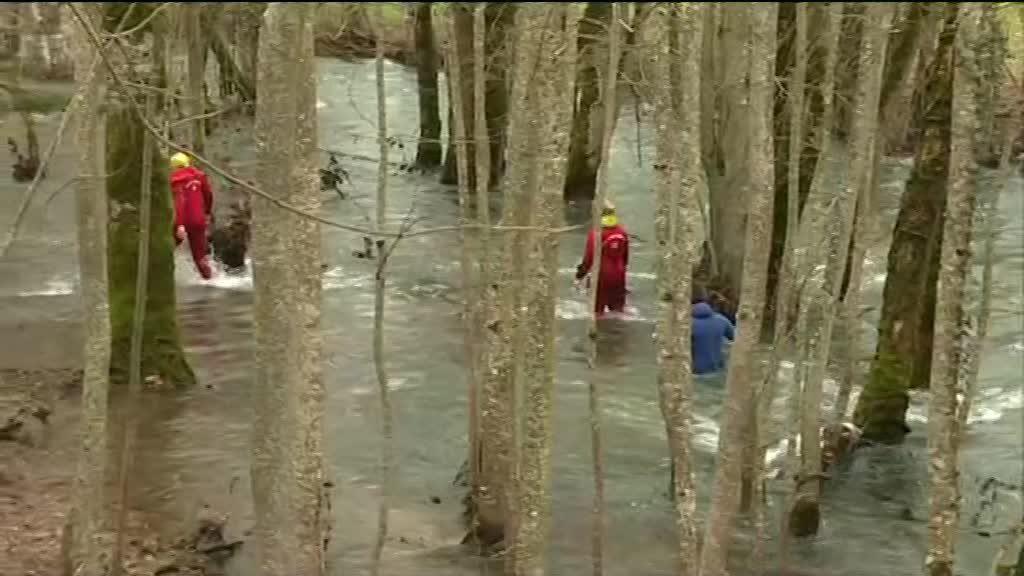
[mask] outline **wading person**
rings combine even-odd
[[[726,341],[733,342],[735,335],[734,327],[727,317],[717,312],[706,302],[699,300],[692,305],[692,326],[691,341],[692,369],[695,374],[708,374],[718,372],[725,368],[725,361],[724,348]]]
[[[170,160],[172,172],[170,176],[170,182],[174,200],[174,233],[176,244],[180,244],[187,239],[194,263],[198,272],[203,279],[211,279],[212,271],[209,261],[207,231],[212,213],[213,195],[206,174],[191,165],[191,159],[187,154],[179,152],[173,155]]]
[[[626,230],[619,224],[614,206],[606,204],[602,210],[601,225],[601,262],[597,284],[595,312],[600,316],[607,311],[622,313],[624,310],[627,291],[626,284],[626,277],[629,255],[629,239]],[[583,278],[589,274],[593,265],[595,246],[595,236],[592,229],[588,234],[582,261],[577,267],[575,283],[578,287]]]

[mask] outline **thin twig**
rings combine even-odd
[[[277,207],[326,226],[348,231],[370,237],[398,239],[398,233],[355,226],[322,217],[307,210],[299,208],[268,193],[257,186],[235,175],[192,150],[176,143],[167,138],[151,124],[145,114],[131,96],[127,86],[115,69],[103,49],[98,48],[101,56],[120,92],[125,95],[131,109],[144,126],[158,141],[172,150],[184,152],[219,176],[249,192],[266,200]],[[545,234],[559,234],[581,229],[580,225],[558,227],[512,226],[497,225],[488,227],[489,230],[503,232],[525,231],[538,232]],[[422,229],[406,233],[403,237],[408,238],[446,232],[452,232],[470,228],[484,228],[476,224],[463,224]],[[71,6],[72,13],[86,32],[94,46],[99,46],[99,38],[90,23],[84,21],[80,12],[76,7]]]

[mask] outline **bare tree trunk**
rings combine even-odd
[[[607,55],[607,48],[598,48],[605,43],[598,40],[602,32],[610,29],[613,19],[611,2],[592,2],[587,4],[581,24],[578,45],[581,63],[578,69],[570,145],[565,194],[566,198],[593,198],[596,190],[598,171],[602,161],[601,144],[604,130],[601,97],[603,91],[600,77],[608,71],[601,72],[601,57]]]
[[[255,514],[254,539],[260,574],[270,575],[290,574],[316,575],[324,573],[322,499],[323,468],[322,443],[323,396],[320,321],[321,292],[319,223],[277,209],[270,201],[253,199],[253,259],[255,330],[257,347],[256,406],[252,459],[252,477]],[[265,12],[260,41],[256,142],[260,152],[261,188],[276,191],[285,202],[315,213],[320,204],[317,176],[316,81],[313,47],[314,3],[271,3]]]
[[[977,3],[963,3],[959,8],[959,29],[956,35],[952,67],[952,105],[948,188],[937,295],[935,337],[931,367],[931,397],[928,422],[928,449],[930,481],[929,541],[926,565],[929,576],[952,576],[954,572],[955,546],[959,524],[959,453],[960,433],[957,416],[961,363],[958,338],[964,316],[963,307],[970,254],[976,191],[976,146],[979,131],[975,90],[978,79],[975,54],[981,9]]]
[[[384,240],[377,240],[377,267],[375,275],[373,344],[373,355],[380,402],[380,435],[382,444],[380,462],[380,497],[376,538],[371,561],[371,576],[377,576],[380,572],[381,558],[387,535],[393,461],[393,412],[389,391],[389,383],[385,364],[384,341],[384,315],[386,295],[386,267],[391,251],[399,239],[395,239],[390,247],[386,247]],[[386,224],[389,159],[390,144],[388,140],[386,94],[384,78],[384,44],[379,27],[375,32],[377,119],[379,156],[376,207],[376,230],[383,233]],[[378,22],[383,19],[382,9],[377,11]]]
[[[710,234],[720,273],[719,285],[728,291],[731,298],[740,293],[743,276],[744,245],[736,239],[744,237],[747,214],[747,200],[744,195],[748,187],[748,171],[747,142],[750,138],[748,120],[750,103],[747,98],[749,74],[746,64],[749,58],[750,18],[746,5],[740,3],[720,3],[722,28],[720,45],[721,55],[719,62],[722,78],[719,84],[719,172],[711,179],[710,212],[712,224]]]
[[[205,111],[206,97],[204,87],[204,82],[206,74],[206,63],[207,43],[202,24],[203,12],[206,7],[201,3],[197,2],[184,6],[185,29],[186,27],[185,40],[187,48],[188,73],[187,80],[187,94],[185,100],[185,115],[193,119],[189,122],[188,143],[198,154],[203,154],[205,147],[205,122],[201,117]]]
[[[703,224],[697,199],[705,187],[701,148],[701,109],[704,9],[701,3],[684,3],[656,8],[652,15],[651,61],[652,65],[651,97],[653,101],[656,131],[656,187],[657,203],[655,222],[658,247],[658,295],[661,309],[657,329],[659,398],[672,461],[673,494],[677,535],[676,573],[681,576],[695,576],[698,566],[695,517],[696,493],[691,463],[690,426],[693,393],[690,342],[690,306],[692,267],[699,258]],[[679,71],[688,81],[679,83],[679,94],[673,94],[672,60],[679,58]],[[677,18],[680,37],[677,55],[670,50],[671,18]]]
[[[609,197],[608,169],[610,162],[610,151],[616,115],[618,110],[616,93],[620,56],[620,4],[611,2],[608,20],[608,46],[604,80],[601,99],[603,116],[601,124],[601,139],[597,156],[599,163],[595,176],[596,192],[591,208],[591,233],[595,239],[593,259],[593,278],[600,278],[603,242],[599,241],[602,233],[601,220],[602,209]],[[589,386],[589,399],[594,485],[594,496],[592,512],[592,566],[594,576],[603,575],[604,544],[606,537],[606,516],[604,496],[604,453],[601,418],[601,385],[596,373],[598,356],[598,331],[597,292],[596,284],[590,298],[591,316],[588,334],[588,363],[591,370]],[[572,142],[570,142],[569,160],[571,173]]]
[[[67,529],[71,538],[69,576],[101,576],[108,571],[107,546],[102,537],[110,527],[110,502],[105,485],[107,462],[107,434],[109,375],[111,344],[107,270],[107,208],[102,175],[105,171],[104,160],[103,104],[105,96],[105,75],[95,73],[98,56],[85,34],[77,25],[73,36],[77,90],[72,106],[79,106],[80,116],[77,139],[79,174],[76,199],[78,227],[80,280],[85,330],[81,446],[73,494],[73,506]],[[77,6],[97,30],[102,27],[102,5],[83,2]]]
[[[929,286],[938,267],[938,250],[941,240],[949,161],[949,134],[951,98],[951,52],[957,25],[957,3],[949,3],[936,56],[927,74],[928,84],[921,90],[928,95],[926,107],[920,113],[923,130],[922,139],[911,175],[902,198],[889,252],[877,348],[874,363],[854,415],[854,420],[862,429],[864,439],[887,443],[899,443],[908,430],[905,421],[909,387],[917,374],[923,370],[919,360],[921,346],[931,349],[931,342],[922,342],[920,324],[930,322]]]
[[[523,390],[524,418],[517,470],[516,507],[511,550],[507,558],[506,570],[518,576],[541,576],[547,573],[546,552],[550,522],[550,491],[552,434],[551,421],[556,358],[555,337],[555,310],[558,270],[558,236],[545,232],[529,233],[527,265],[519,272],[526,280],[523,287],[523,317],[515,353],[522,370],[513,370],[514,386]],[[533,160],[529,166],[516,166],[510,157],[510,172],[529,170],[536,172],[536,189],[530,206],[529,225],[549,229],[562,225],[562,203],[569,139],[564,129],[571,121],[577,57],[577,30],[580,14],[576,4],[523,4],[518,8],[516,22],[517,57],[514,65],[516,81],[535,81],[524,88],[515,108],[529,115],[529,126],[524,132]]]
[[[416,66],[418,85],[420,124],[420,132],[415,165],[421,169],[432,169],[440,166],[442,158],[441,137],[441,122],[439,110],[439,96],[437,75],[438,59],[432,21],[432,3],[418,3],[414,5],[415,17]]]
[[[449,17],[455,20],[454,32],[449,32],[447,42],[453,44],[447,52],[448,59],[445,64],[449,97],[449,108],[454,101],[453,91],[460,90],[465,125],[471,125],[475,116],[473,108],[473,94],[472,83],[474,72],[472,41],[473,43],[473,25],[472,8],[469,3],[457,2],[448,5]],[[449,140],[440,178],[442,184],[456,184],[458,179],[454,122],[449,123]],[[472,143],[467,143],[468,151],[470,185],[472,189],[475,178],[475,154]],[[459,67],[460,84],[455,84],[452,69]]]
[[[817,533],[820,518],[821,456],[820,441],[822,385],[830,355],[832,332],[852,232],[854,228],[857,199],[864,197],[869,181],[868,174],[874,159],[872,145],[877,127],[878,109],[885,52],[892,14],[892,5],[887,3],[872,3],[865,6],[864,26],[859,49],[858,79],[856,83],[849,169],[843,189],[838,196],[826,199],[827,204],[806,207],[817,213],[805,215],[809,230],[814,230],[813,219],[828,218],[821,230],[827,240],[825,245],[820,247],[822,235],[812,231],[804,235],[805,250],[812,254],[818,253],[818,262],[824,261],[824,268],[810,277],[800,314],[809,317],[808,346],[801,364],[807,367],[802,385],[801,434],[801,467],[789,523],[790,533],[799,537]],[[818,168],[831,171],[832,158],[826,158]]]
[[[733,522],[739,506],[741,470],[746,430],[756,410],[757,400],[752,380],[756,361],[755,354],[761,331],[770,243],[774,194],[772,108],[773,103],[776,32],[778,8],[776,4],[746,6],[751,24],[749,67],[749,115],[747,119],[750,137],[748,141],[749,174],[746,179],[749,189],[744,196],[749,200],[743,263],[743,276],[739,313],[739,333],[730,358],[717,465],[706,534],[700,558],[702,576],[723,576],[726,572],[726,563],[733,533]]]

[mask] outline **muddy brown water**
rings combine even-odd
[[[384,328],[395,413],[396,459],[390,539],[384,554],[384,574],[478,574],[483,566],[460,550],[460,490],[451,484],[466,450],[466,394],[461,352],[459,250],[456,234],[440,234],[405,239],[393,256]],[[131,506],[168,536],[190,525],[203,503],[230,515],[228,535],[243,538],[251,520],[248,466],[253,378],[252,276],[225,276],[203,284],[182,252],[176,256],[181,328],[201,385],[190,391],[148,395],[143,408]],[[605,323],[598,376],[603,381],[607,461],[608,541],[605,572],[610,575],[671,575],[673,523],[665,492],[668,475],[664,435],[655,388],[653,198],[649,180],[652,145],[646,128],[637,129],[627,110],[616,137],[611,178],[622,221],[633,234],[630,317]],[[378,407],[370,352],[373,305],[371,263],[351,257],[361,240],[345,231],[324,229],[324,377],[328,392],[325,427],[334,521],[329,557],[332,574],[366,574],[374,533],[378,488]],[[1019,502],[1004,491],[991,509],[982,506],[981,482],[988,477],[1019,484],[1022,466],[1020,377],[1024,363],[1021,304],[1024,281],[1024,187],[1016,179],[1001,201],[999,214],[1004,230],[997,247],[995,312],[983,362],[979,394],[963,453],[964,520],[959,555],[963,574],[985,574],[1000,539],[977,534],[1003,530],[1021,516]],[[822,534],[812,540],[791,543],[788,564],[798,570],[859,576],[920,574],[925,554],[927,506],[923,396],[915,396],[911,411],[912,433],[901,447],[864,448],[825,488]],[[0,266],[0,368],[76,366],[80,352],[73,197],[65,192],[45,207],[41,200],[74,173],[73,150],[65,144],[26,221],[25,232]],[[569,286],[584,234],[563,235],[556,398],[550,573],[561,576],[589,572],[591,481],[584,342],[586,303]],[[320,63],[320,134],[323,147],[376,158],[373,64],[322,59]],[[388,217],[397,224],[411,210],[425,226],[455,224],[458,207],[454,190],[439,186],[433,176],[393,175]],[[694,443],[703,515],[714,461],[723,380],[698,378]],[[411,161],[415,155],[416,85],[414,73],[389,63],[387,70],[389,130],[405,144],[391,153],[396,161]],[[372,215],[376,165],[341,157],[352,178],[349,201],[324,193],[323,214],[359,225]],[[886,240],[873,247],[865,274],[866,322],[874,322],[884,279]],[[885,226],[891,227],[908,164],[887,161],[883,189]],[[217,154],[243,173],[253,169],[253,153],[243,134],[220,138]],[[23,185],[0,182],[0,227],[5,230]],[[744,574],[753,531],[743,524],[737,531],[736,566]],[[769,516],[774,530],[787,484],[771,482]],[[234,574],[251,574],[247,553],[233,563]],[[569,207],[567,219],[582,223],[587,207]],[[47,139],[58,119],[51,115],[39,119]],[[765,563],[776,567],[778,542],[771,542]],[[827,397],[836,387],[828,380]]]

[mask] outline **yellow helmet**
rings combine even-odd
[[[187,167],[191,165],[191,158],[186,154],[182,152],[177,152],[171,156],[170,160],[170,164],[172,169],[177,169]]]
[[[618,220],[615,207],[610,201],[606,200],[602,209],[601,223],[603,227],[610,228],[615,226],[618,224]]]

